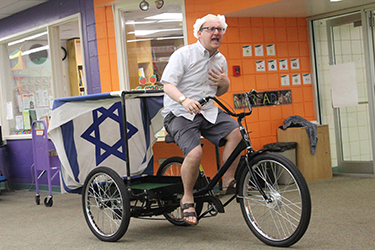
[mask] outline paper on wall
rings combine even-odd
[[[330,66],[330,80],[331,84],[332,106],[335,108],[353,106],[358,106],[358,100],[357,87],[356,78],[355,65],[354,61],[349,63],[339,64]]]
[[[242,46],[243,50],[243,55],[244,57],[248,56],[252,56],[252,50],[251,45],[244,45]]]
[[[6,119],[9,120],[13,120],[14,118],[13,111],[13,107],[12,102],[7,102],[6,105],[7,115]]]

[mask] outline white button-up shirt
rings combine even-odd
[[[213,82],[208,79],[209,75],[208,72],[213,69],[221,72],[223,66],[226,73],[227,71],[227,62],[224,56],[217,50],[210,58],[209,53],[198,40],[197,43],[180,48],[172,54],[162,76],[161,83],[163,84],[167,82],[176,86],[183,95],[190,99],[197,100],[209,96],[215,96],[217,91],[217,86],[210,86],[209,84]],[[176,116],[182,116],[191,121],[195,118],[195,114],[190,114],[182,105],[175,101],[165,94],[164,99],[164,109],[161,114],[165,117],[170,111]],[[201,113],[208,122],[215,123],[217,118],[218,109],[214,104],[212,100],[202,107]]]

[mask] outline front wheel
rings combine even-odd
[[[268,245],[280,247],[287,247],[292,245],[301,239],[308,227],[311,215],[311,201],[308,187],[304,178],[296,166],[289,160],[281,155],[273,153],[263,153],[249,160],[249,166],[244,168],[239,180],[239,196],[242,213],[245,220],[250,229],[258,239]],[[262,189],[267,198],[265,199],[258,189],[258,187]],[[252,169],[254,176],[252,177],[248,167]]]
[[[129,195],[123,180],[114,170],[106,167],[99,167],[91,171],[87,177],[84,184],[82,194],[82,201],[84,216],[89,227],[93,234],[102,241],[113,242],[121,238],[127,230],[130,219],[130,204]]]

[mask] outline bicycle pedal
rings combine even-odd
[[[197,197],[196,199],[197,203],[198,201],[203,203],[206,202],[213,206],[214,206],[218,213],[224,213],[224,207],[221,201],[215,196],[203,196],[201,197]]]

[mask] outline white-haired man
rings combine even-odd
[[[199,173],[199,167],[203,152],[200,139],[201,135],[214,144],[221,146],[225,144],[223,155],[223,162],[227,159],[242,138],[236,121],[215,106],[212,100],[202,107],[197,100],[207,96],[220,96],[228,91],[230,83],[227,73],[227,63],[225,58],[218,50],[222,42],[223,36],[227,27],[224,16],[210,14],[197,20],[194,26],[194,36],[199,40],[194,44],[183,47],[173,53],[164,71],[161,81],[164,86],[164,109],[162,113],[164,117],[164,125],[168,133],[172,135],[176,143],[182,150],[185,157],[181,170],[181,176],[184,187],[184,194],[181,200],[182,217],[187,223],[195,225],[198,221],[194,206],[193,188]],[[223,177],[223,190],[232,191],[235,185],[234,176],[235,169],[239,160],[239,156]]]

